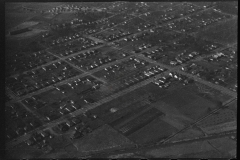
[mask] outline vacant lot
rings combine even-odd
[[[184,89],[180,89],[182,90],[172,91],[174,92],[170,95],[162,98],[161,100],[166,103],[173,106],[177,109],[182,113],[188,117],[195,120],[206,113],[208,108],[214,108],[215,106],[215,104],[207,100],[200,97],[195,94],[188,92]]]
[[[203,152],[210,151],[214,150],[215,149],[206,142],[208,141],[199,141],[201,142],[196,142],[184,144],[176,145],[162,148],[158,149],[155,149],[147,152],[146,155],[155,157],[156,158],[173,157],[178,157],[185,154],[189,154],[194,153],[194,154]]]
[[[143,89],[140,89],[146,92],[144,93],[152,93],[156,98],[158,100],[164,96],[168,95],[169,94],[168,90],[162,89],[161,89],[154,84],[152,83],[149,84],[141,88]]]
[[[237,19],[233,19],[226,22],[219,23],[218,25],[215,25],[211,27],[204,31],[198,33],[197,36],[201,37],[206,38],[213,41],[226,44],[232,44],[237,42],[237,30],[238,28]]]
[[[43,3],[39,3],[33,2],[35,3],[25,3],[24,6],[28,8],[30,8],[34,10],[46,10],[51,9],[55,7],[63,5],[65,3],[59,2],[54,2],[50,3],[52,2]]]
[[[217,2],[216,8],[221,10],[222,11],[226,13],[233,14],[237,15],[238,13],[238,1],[231,1],[227,2]]]
[[[30,21],[22,23],[21,24],[11,29],[11,31],[25,28],[31,27],[38,24],[38,22],[33,21]]]
[[[199,129],[193,128],[191,128],[183,132],[178,134],[174,137],[171,139],[169,140],[172,142],[180,140],[188,139],[192,139],[198,137],[203,136],[203,134]]]
[[[19,53],[20,47],[22,47],[22,41],[21,40],[17,40],[12,38],[11,39],[7,38],[5,38],[5,46],[6,54],[14,53],[14,51],[18,51]]]
[[[104,125],[88,135],[83,138],[79,139],[74,142],[74,144],[77,148],[78,149],[78,153],[81,154],[92,152],[100,151],[109,149],[114,148],[119,148],[124,146],[128,146],[133,144],[130,140],[120,134],[109,126],[108,125]]]
[[[6,11],[5,18],[6,22],[5,20],[5,26],[6,30],[7,30],[18,25],[32,17],[33,17],[38,14],[30,13],[26,13],[10,12]]]
[[[212,2],[192,2],[192,4],[203,7],[204,6],[208,6],[212,4]]]
[[[143,127],[152,121],[157,118],[157,117],[162,115],[162,113],[155,108],[152,108],[148,110],[140,115],[138,115],[138,116],[127,123],[121,126],[119,130],[127,136],[135,132]]]
[[[37,29],[33,29],[33,30],[19,34],[12,36],[13,38],[17,38],[22,39],[23,38],[27,38],[38,35],[39,34],[46,31],[47,30]]]
[[[55,159],[57,157],[61,159],[62,158],[69,158],[70,156],[63,148],[62,149],[54,150],[48,154],[44,154],[40,157],[38,158],[47,159]]]
[[[69,22],[73,19],[76,18],[75,14],[71,13],[64,13],[60,14],[55,17],[54,17],[53,21],[59,23],[64,23]]]
[[[205,127],[217,125],[223,123],[234,121],[236,118],[235,119],[235,114],[232,110],[226,109],[222,110],[221,110],[215,114],[214,114],[211,116],[207,118],[201,122],[201,126]]]
[[[71,143],[70,139],[66,136],[58,136],[54,138],[50,140],[49,139],[49,144],[52,148],[57,149],[61,149],[66,146],[70,144]]]
[[[214,134],[224,132],[232,131],[236,130],[237,126],[237,122],[235,121],[230,121],[232,122],[227,122],[220,124],[212,126],[206,127],[202,127],[202,130],[208,134]]]
[[[234,112],[237,117],[237,100],[234,101],[234,102],[229,105],[229,109],[233,111],[234,111]]]
[[[227,137],[222,137],[224,138],[219,138],[211,140],[209,140],[210,143],[219,150],[222,154],[222,158],[233,158],[234,156],[229,155],[233,153],[230,153],[234,150],[236,150],[236,144],[237,146],[236,141],[232,140],[231,139]],[[236,151],[235,152],[235,157],[236,155]]]
[[[29,146],[25,143],[22,143],[18,145],[14,148],[7,151],[6,152],[6,158],[9,159],[16,159],[37,158],[41,155],[43,154],[43,152],[35,147],[33,146]]]
[[[53,21],[50,20],[55,19],[53,18],[57,15],[52,15],[51,13],[47,12],[46,13],[39,15],[36,16],[30,19],[31,21],[35,21],[40,22],[48,24],[47,25]]]
[[[196,153],[185,154],[180,156],[179,158],[199,158],[203,159],[203,158],[207,159],[212,158],[221,158],[221,154],[217,151],[213,150],[209,151]]]
[[[111,108],[124,108],[120,106],[122,106],[126,107],[135,101],[135,102],[137,101],[144,100],[140,98],[144,98],[142,96],[146,94],[147,92],[141,88],[142,89],[138,89],[132,92],[130,92],[126,94],[125,95],[113,100],[102,105],[92,110],[91,112],[100,116],[100,117],[108,113],[112,113],[110,111]]]
[[[219,102],[224,102],[228,100],[233,97],[226,94],[224,94],[219,91],[209,87],[200,83],[193,83],[195,84],[185,86],[184,89],[193,94],[196,94],[201,97],[215,103],[221,101]]]
[[[107,114],[102,118],[106,123],[110,123],[111,126],[116,126],[121,124],[125,122],[125,121],[138,114],[142,111],[147,109],[149,107],[144,104],[140,102],[137,102],[130,105],[128,105],[124,108],[120,108],[120,111],[119,108],[112,108],[113,112],[114,110],[117,112]]]
[[[160,141],[160,140],[169,136],[173,133],[177,131],[176,129],[167,123],[161,120],[161,117],[157,118],[144,127],[134,133],[129,136],[128,137],[132,140],[137,143],[143,144],[144,143],[155,141]]]
[[[164,121],[167,123],[168,123],[173,126],[179,130],[183,128],[184,126],[193,122],[193,120],[186,116],[179,110],[173,106],[167,104],[162,101],[159,101],[151,105],[163,112],[166,115],[161,119]]]
[[[5,6],[5,26],[6,30],[10,29],[10,28],[14,27],[30,18],[35,16],[38,14],[34,13],[27,13],[23,11],[21,7],[22,5],[22,3],[6,3]]]

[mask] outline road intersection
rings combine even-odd
[[[53,55],[58,58],[58,59],[35,68],[35,69],[60,61],[64,61],[66,62],[76,69],[84,73],[75,76],[57,83],[54,85],[61,85],[73,80],[84,77],[88,75],[94,76],[92,74],[99,71],[114,64],[127,60],[130,56],[134,56],[144,60],[150,63],[164,67],[168,70],[154,77],[152,77],[136,84],[114,94],[104,98],[99,101],[92,104],[88,104],[84,107],[60,118],[45,124],[42,126],[6,144],[8,149],[30,138],[31,134],[35,132],[39,131],[43,129],[48,129],[55,126],[58,123],[64,122],[67,117],[77,116],[86,112],[101,105],[106,103],[137,89],[150,83],[156,78],[161,77],[161,76],[170,72],[176,72],[187,76],[192,78],[196,81],[210,87],[229,95],[233,97],[230,102],[226,102],[226,105],[236,99],[237,93],[229,90],[229,89],[213,84],[202,79],[194,75],[189,74],[180,70],[183,65],[173,67],[155,61],[145,57],[140,54],[133,53],[113,45],[111,43],[122,40],[127,37],[116,40],[112,42],[106,42],[95,37],[90,35],[83,35],[86,37],[98,42],[102,42],[104,44],[88,49],[89,50],[96,49],[106,45],[110,46],[116,49],[131,55],[117,61],[106,64],[92,70],[88,71],[83,70],[69,63],[66,59],[74,56],[86,51],[79,52],[63,57],[58,56],[50,52],[48,47],[46,50],[49,54]],[[20,102],[24,99],[47,91],[56,88],[53,86],[49,86],[34,92],[20,97],[12,96],[14,99],[5,104],[16,102]],[[170,136],[160,143],[155,144],[154,146],[164,145],[170,145],[166,142],[179,133],[191,127],[206,118],[210,116],[214,113],[220,110],[222,108],[217,108],[219,109],[214,110],[209,114],[195,122],[191,125],[179,131],[175,134]],[[158,28],[160,26],[164,26],[161,24],[134,34],[127,36],[130,37],[140,34],[150,29]],[[226,47],[219,49],[215,50],[214,53],[221,50],[228,48]],[[202,139],[206,138],[206,139],[211,137],[204,137],[199,139],[196,139],[196,141]],[[118,24],[111,27],[112,28],[123,23],[123,22]],[[93,76],[96,78],[101,81],[104,81],[100,78]],[[180,19],[185,17],[190,15],[187,15],[180,18]],[[168,21],[167,24],[172,22],[173,21]],[[202,59],[204,57],[200,57],[198,60]],[[194,141],[195,140],[190,140],[187,142]],[[178,142],[181,143],[187,143],[185,142]],[[127,150],[122,152],[128,152]],[[141,15],[136,16],[140,17]],[[132,19],[128,19],[127,21]],[[172,20],[175,21],[176,19]],[[210,9],[212,8],[207,8]],[[7,91],[10,92],[12,91]]]

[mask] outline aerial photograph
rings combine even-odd
[[[238,1],[181,1],[143,2],[139,1],[77,2],[5,2],[5,93],[4,98],[5,102],[5,138],[4,159],[31,159],[106,158],[110,159],[125,158],[136,158],[140,159],[157,158],[237,158],[237,69]]]

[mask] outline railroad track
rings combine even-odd
[[[17,143],[12,143],[11,145],[11,142],[7,144],[7,148],[11,147],[23,141],[28,139],[30,137],[30,133],[46,128],[50,128],[56,125],[57,122],[64,121],[65,118],[70,115],[75,116],[84,113],[89,110],[90,110],[119,97],[125,94],[143,86],[150,83],[155,77],[154,77],[148,79],[138,83],[128,88],[109,96],[91,105],[88,105],[82,109],[81,109],[69,114],[49,123],[45,124],[39,128],[35,129],[35,130],[30,132],[26,135],[18,139],[21,140]],[[72,80],[86,76],[94,73],[101,70],[106,67],[116,63],[116,61],[99,67],[87,73],[85,71],[84,73],[74,77],[67,79],[56,84],[54,85],[60,85]],[[179,71],[179,67],[170,67],[166,65],[147,59],[149,58],[142,57],[136,54],[131,53],[131,54],[136,56],[147,61],[148,62],[162,66],[165,68],[169,69],[170,71],[174,71],[179,72],[188,76],[192,77],[196,80],[198,81],[200,80],[191,75],[186,74],[185,72],[183,73]],[[14,100],[8,103],[13,102],[20,101],[24,99],[33,95],[42,93],[46,91],[54,88],[53,86],[49,86],[36,92],[17,98]],[[147,29],[132,35],[136,35],[148,30],[151,29],[159,27],[160,25]],[[64,60],[75,55],[79,54],[79,52],[65,57],[63,57]],[[125,50],[119,49],[125,52],[129,53],[130,52]],[[126,38],[127,37],[122,38],[114,41],[113,42]],[[215,86],[219,90],[224,90],[221,88],[219,88]],[[159,77],[163,74],[160,74],[156,76],[157,77]],[[170,24],[170,21],[166,22]],[[205,81],[201,81],[199,82],[204,82],[205,84]],[[112,43],[111,41],[107,44]],[[48,47],[46,50],[49,49]],[[122,58],[120,61],[123,60]],[[226,91],[227,90],[223,91],[226,92]],[[65,42],[68,43],[70,42]],[[97,46],[100,47],[102,46]],[[85,51],[80,51],[83,52]],[[58,61],[60,60],[55,60]]]
[[[201,119],[196,120],[195,122],[184,128],[175,133],[167,138],[157,143],[159,144],[163,144],[165,143],[180,133],[181,133],[186,130],[191,128],[197,124],[198,123],[202,121],[211,116],[220,110],[221,110],[224,108],[222,107],[215,109],[205,116],[200,118]],[[227,106],[238,98],[233,98],[229,100],[222,105],[224,106],[229,107]]]
[[[210,135],[201,137],[197,137],[193,139],[191,139],[169,143],[161,144],[153,143],[142,145],[137,145],[137,144],[118,149],[115,148],[106,150],[104,151],[98,151],[90,153],[80,157],[74,157],[77,158],[82,158],[86,157],[88,158],[103,157],[107,157],[111,155],[115,155],[119,154],[130,153],[136,152],[149,150],[154,149],[157,147],[159,148],[163,148],[168,147],[172,145],[178,145],[191,143],[201,141],[214,139],[222,137],[230,136],[231,135],[236,134],[236,133],[235,129],[234,131],[231,131],[218,134],[217,135],[215,134]]]
[[[85,73],[92,74],[88,72],[78,67],[77,67],[73,64],[67,61],[66,58],[63,58],[54,54],[49,51],[48,52],[48,53],[56,57],[65,62],[77,70],[81,72],[79,73]],[[100,81],[104,83],[106,83],[106,81],[102,80],[102,79],[97,77],[93,75],[91,75],[91,76]]]
[[[119,92],[115,93],[114,94],[104,98],[92,104],[88,104],[84,107],[71,113],[70,113],[48,123],[47,123],[40,127],[35,129],[36,130],[31,131],[25,135],[24,135],[21,137],[19,137],[17,142],[13,141],[10,142],[6,145],[8,149],[30,138],[30,134],[41,130],[43,129],[47,129],[53,127],[58,123],[64,122],[68,116],[69,117],[76,116],[84,113],[99,106],[115,99],[124,95],[129,92],[134,91],[134,90],[152,82],[153,79],[156,78],[160,77],[164,72],[160,74],[145,80],[127,88]],[[25,98],[21,97],[23,98],[17,101],[19,101]],[[77,76],[78,78],[80,77],[78,76]],[[76,77],[73,78],[76,79]],[[66,80],[69,81],[69,80],[70,79]],[[52,86],[51,88],[53,88]]]

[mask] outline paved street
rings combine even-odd
[[[115,61],[109,63],[98,67],[99,68],[96,68],[88,72],[85,72],[79,75],[69,78],[54,84],[56,86],[64,84],[70,81],[73,81],[79,78],[86,77],[84,76],[90,75],[112,65],[116,64],[117,63],[121,63],[121,62],[126,60],[130,58],[129,57],[125,57],[125,58]],[[51,85],[31,93],[14,99],[15,100],[12,100],[6,103],[6,105],[10,103],[17,102],[29,97],[45,92],[51,89],[54,89],[55,87]]]
[[[193,139],[192,139],[177,141],[174,143],[170,143],[160,144],[154,143],[142,145],[143,146],[138,145],[127,147],[120,149],[111,149],[107,150],[104,152],[95,152],[87,154],[83,157],[91,158],[100,157],[107,157],[111,155],[124,154],[128,153],[141,152],[148,151],[154,149],[163,148],[171,146],[186,144],[196,142],[207,140],[210,140],[223,137],[227,137],[232,135],[236,136],[236,130],[232,130],[234,131],[225,132],[217,134],[207,135],[209,136],[197,137]],[[84,158],[82,157],[77,157],[80,158]]]
[[[122,96],[125,95],[125,94],[135,90],[136,89],[146,85],[153,81],[153,79],[161,77],[161,76],[166,73],[164,72],[160,74],[143,81],[127,88],[119,92],[113,94],[107,97],[102,99],[103,100],[98,101],[93,104],[91,104],[87,105],[82,108],[60,118],[50,122],[50,123],[45,124],[42,126],[36,129],[35,131],[42,130],[40,129],[46,128],[44,129],[50,128],[54,126],[58,123],[65,121],[66,117],[75,116],[79,115],[88,111],[89,110],[93,109],[112,100]],[[13,141],[7,144],[8,149],[9,148],[26,140],[29,138],[29,134],[33,133],[31,131],[30,133],[19,138],[18,137],[18,141],[16,142]]]
[[[7,143],[7,148],[10,148],[30,138],[31,134],[37,131],[44,129],[49,129],[57,124],[65,121],[67,117],[76,116],[86,112],[108,102],[113,100],[126,94],[150,83],[156,78],[158,78],[167,73],[172,72],[176,72],[189,77],[200,83],[215,89],[229,95],[233,97],[228,101],[223,104],[227,105],[236,99],[237,99],[237,93],[230,90],[226,88],[206,81],[194,75],[181,71],[180,68],[186,64],[175,66],[169,66],[145,57],[138,53],[130,53],[130,51],[115,46],[111,43],[122,40],[127,37],[131,37],[142,33],[151,29],[158,28],[159,26],[163,26],[174,21],[182,19],[189,16],[193,14],[200,13],[204,11],[212,9],[213,7],[205,9],[183,16],[177,19],[174,19],[160,25],[156,25],[152,27],[125,37],[119,39],[114,41],[109,42],[99,39],[93,36],[95,35],[109,29],[117,26],[131,20],[136,17],[139,17],[144,14],[135,16],[113,26],[100,31],[91,35],[82,35],[96,42],[100,42],[104,44],[102,44],[67,56],[61,57],[57,55],[50,52],[50,47],[44,50],[50,54],[58,58],[55,60],[42,65],[32,69],[31,70],[40,68],[44,66],[61,61],[66,62],[74,68],[82,73],[78,75],[62,81],[55,84],[56,86],[61,85],[74,80],[90,75],[95,78],[104,83],[107,83],[104,79],[94,76],[93,74],[105,68],[115,64],[120,63],[128,59],[132,56],[142,59],[148,62],[169,69],[162,73],[138,83],[127,88],[102,99],[92,104],[88,104],[81,109],[75,111],[51,122],[47,123],[40,127],[18,138],[14,141]],[[86,71],[74,65],[66,60],[66,59],[87,51],[99,48],[106,45],[131,55],[124,58],[98,67],[92,70]],[[29,94],[19,97],[15,95],[12,91],[7,88],[6,91],[13,99],[5,104],[7,105],[14,102],[20,102],[26,109],[32,113],[41,120],[43,121],[44,118],[34,112],[21,102],[23,99],[42,93],[55,88],[52,85]],[[164,146],[173,145],[168,143],[168,141],[178,134],[192,127],[203,120],[222,109],[223,108],[217,108],[210,113],[194,122],[194,123],[186,127],[172,135],[160,142],[148,146],[144,146],[143,150],[144,149],[160,146]],[[180,144],[203,140],[208,139],[213,139],[217,137],[227,136],[232,134],[236,132],[231,132],[227,133],[223,133],[218,135],[212,135],[205,137],[198,138],[193,140],[184,141],[173,143],[176,144]],[[121,151],[115,150],[112,152],[125,153],[132,151],[139,150],[139,147],[130,149],[127,148]],[[215,53],[230,47],[232,46],[225,46],[217,49],[212,53]],[[205,56],[199,57],[193,60],[202,60]],[[175,32],[181,33],[183,32],[176,31]],[[111,152],[106,154],[112,154]],[[29,72],[26,71],[22,73]],[[69,43],[69,41],[65,43]],[[17,76],[17,74],[13,76]],[[168,8],[164,9],[167,10]],[[206,55],[211,56],[212,55]]]
[[[183,75],[185,75],[192,78],[196,81],[204,84],[217,90],[221,91],[221,92],[229,95],[235,97],[237,96],[237,93],[230,90],[224,87],[217,85],[214,84],[210,82],[204,80],[198,77],[188,73],[182,71],[179,69],[183,66],[182,65],[176,66],[174,67],[170,66],[160,63],[148,58],[138,54],[134,53],[131,53],[134,55],[139,58],[144,60],[150,63],[161,66],[162,67],[166,68],[170,71],[179,73]],[[117,49],[125,52],[129,52],[130,51],[124,50],[123,49],[113,46]]]
[[[66,60],[66,59],[56,55],[48,51],[48,53],[52,55],[57,57],[71,66],[77,70],[80,71],[81,74],[82,72],[85,73],[92,74],[90,73],[89,72],[84,70],[79,67],[78,67]],[[106,83],[105,80],[103,80],[100,78],[93,75],[91,75],[91,76],[100,81],[104,83]]]
[[[220,110],[224,109],[221,107],[222,108],[217,108],[212,111],[206,115],[200,118],[193,123],[186,127],[180,130],[172,135],[171,135],[167,138],[157,143],[159,144],[163,144],[165,143],[174,137],[178,134],[191,128],[198,123],[209,117],[214,114]],[[230,99],[223,104],[223,106],[229,107],[227,106],[234,101],[235,99],[236,101],[236,98],[232,98]]]

